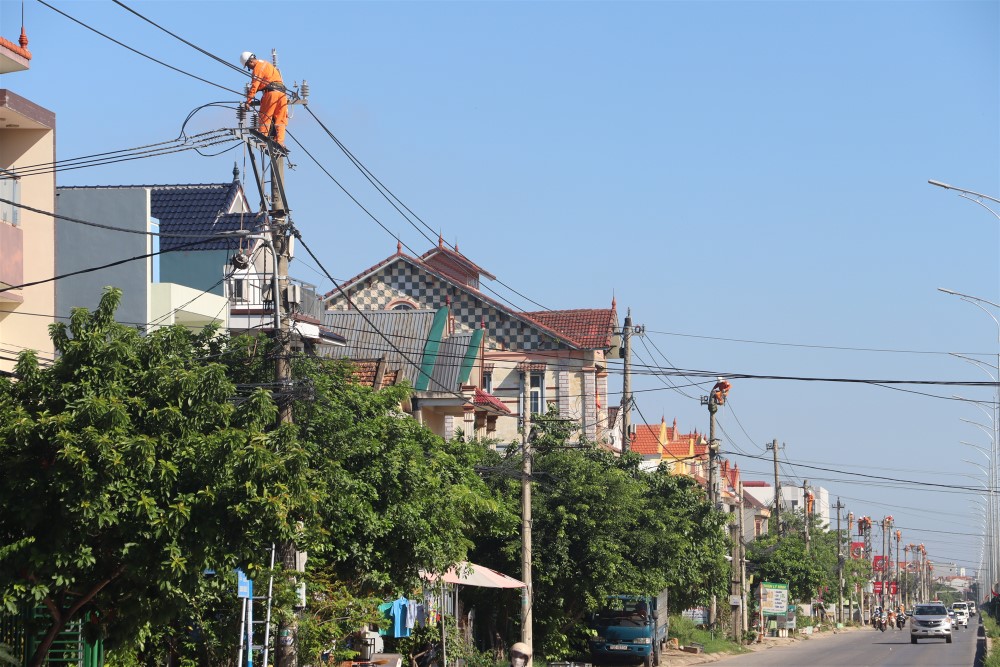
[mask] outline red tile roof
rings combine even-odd
[[[497,398],[479,388],[476,387],[473,401],[474,405],[493,408],[507,414],[510,414],[510,409],[501,401]]]
[[[547,363],[543,362],[519,362],[516,367],[516,371],[521,372],[542,372],[546,370]]]
[[[397,384],[399,371],[398,369],[390,370],[385,370],[380,386],[374,387],[380,361],[378,360],[363,360],[352,362],[354,369],[352,374],[356,382],[361,385],[375,388],[377,390]]]
[[[521,315],[559,333],[583,348],[588,349],[610,348],[612,332],[617,322],[615,307],[610,309],[585,309],[527,312],[521,313]]]
[[[635,433],[630,447],[631,451],[645,456],[656,455],[660,454],[659,441],[660,425],[637,424],[635,427]]]

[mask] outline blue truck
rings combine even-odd
[[[665,589],[658,596],[628,595],[614,595],[606,597],[604,606],[590,617],[590,627],[594,634],[589,641],[591,660],[596,664],[641,664],[645,667],[652,667],[659,664],[659,656],[667,637],[668,622],[667,593]]]

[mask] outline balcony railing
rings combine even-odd
[[[20,204],[20,177],[13,172],[0,168],[0,198]],[[0,202],[0,221],[17,226],[20,224],[20,209],[17,205]]]
[[[272,292],[272,273],[260,273],[240,272],[229,277],[226,282],[226,295],[232,308],[273,311],[274,303]],[[296,312],[320,320],[322,319],[323,305],[321,296],[317,294],[315,286],[295,279],[288,279],[291,306]]]

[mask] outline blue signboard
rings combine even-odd
[[[252,599],[253,595],[253,581],[247,578],[245,574],[240,569],[236,569],[237,577],[237,590],[238,598],[244,599]]]

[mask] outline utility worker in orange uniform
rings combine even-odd
[[[259,130],[265,137],[270,137],[273,124],[275,142],[285,147],[285,134],[288,117],[288,102],[285,88],[279,70],[271,64],[257,58],[251,51],[241,53],[240,64],[252,72],[252,81],[247,94],[246,105],[250,106],[258,91],[263,91],[259,109]]]

